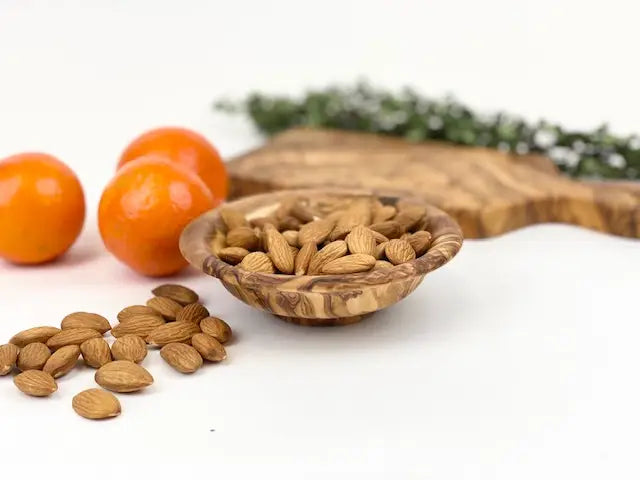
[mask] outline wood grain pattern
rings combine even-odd
[[[462,235],[459,227],[451,217],[436,207],[427,206],[426,221],[433,238],[431,245],[426,254],[410,262],[389,269],[344,275],[295,276],[250,272],[225,263],[212,253],[211,242],[216,232],[224,228],[220,215],[220,208],[211,211],[192,222],[183,232],[180,242],[180,248],[187,261],[207,274],[219,278],[227,290],[240,300],[252,306],[275,314],[289,321],[304,325],[344,325],[361,319],[363,315],[389,306],[404,298],[416,289],[426,274],[442,266],[454,257],[462,245]],[[238,210],[249,216],[262,216],[277,209],[281,202],[293,195],[309,199],[312,206],[330,199],[351,199],[370,196],[368,192],[338,189],[319,189],[315,190],[283,191],[247,197],[224,205]],[[394,204],[401,200],[407,204],[424,204],[423,200],[415,198],[390,196],[381,198],[383,203]]]
[[[640,237],[640,184],[626,183],[579,182],[558,174],[556,167],[547,158],[537,155],[516,156],[486,148],[453,146],[435,142],[411,144],[401,139],[359,133],[319,130],[295,129],[279,135],[264,147],[239,157],[228,164],[232,182],[232,196],[237,197],[285,188],[324,187],[363,188],[380,195],[415,195],[451,214],[459,223],[466,237],[473,238],[489,237],[535,223],[552,222],[568,223],[627,237]]]

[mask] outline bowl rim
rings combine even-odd
[[[181,234],[179,244],[181,253],[190,264],[207,274],[218,278],[224,281],[233,278],[234,283],[260,285],[268,284],[283,291],[299,292],[303,290],[318,292],[334,292],[356,288],[371,287],[425,275],[447,263],[457,254],[463,243],[463,235],[457,222],[445,212],[417,197],[403,194],[391,195],[381,195],[367,190],[335,188],[280,190],[238,198],[230,202],[224,203],[198,217],[188,224]],[[260,204],[265,200],[271,202],[292,196],[319,195],[368,196],[382,199],[390,198],[409,203],[425,206],[432,239],[431,245],[427,253],[409,262],[386,269],[359,273],[335,275],[299,275],[273,274],[248,271],[226,263],[213,254],[211,250],[211,241],[222,209],[245,205]]]

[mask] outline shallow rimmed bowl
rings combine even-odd
[[[416,198],[396,196],[377,196],[382,203],[394,205],[399,202],[425,206],[428,229],[432,235],[432,243],[427,253],[416,259],[393,268],[353,274],[333,275],[296,276],[250,272],[226,263],[212,253],[211,244],[215,232],[225,228],[220,216],[220,208],[233,208],[242,212],[249,218],[262,217],[275,210],[283,200],[295,196],[308,199],[312,205],[331,199],[347,199],[373,196],[363,191],[325,188],[327,189],[285,190],[247,197],[228,203],[202,215],[187,226],[181,235],[180,248],[183,255],[191,264],[205,273],[218,278],[229,292],[242,301],[258,309],[270,312],[288,321],[305,325],[341,325],[359,321],[364,315],[393,305],[413,292],[427,274],[450,261],[461,248],[463,239],[461,231],[455,220],[444,212]]]

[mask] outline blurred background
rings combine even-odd
[[[594,129],[605,121],[620,136],[640,131],[640,116],[637,111],[640,70],[637,65],[637,21],[640,4],[623,0],[598,1],[544,0],[533,2],[455,0],[446,2],[411,0],[384,1],[372,0],[305,2],[287,0],[257,1],[167,1],[163,0],[57,1],[0,0],[0,158],[17,151],[38,149],[52,153],[67,162],[85,183],[90,217],[103,186],[112,175],[116,159],[128,141],[142,131],[158,125],[176,124],[202,131],[226,157],[260,144],[261,138],[248,119],[213,111],[212,103],[219,98],[240,98],[253,90],[279,94],[298,94],[310,87],[322,88],[333,83],[351,84],[362,77],[383,88],[414,87],[423,94],[437,98],[449,93],[479,112],[508,111],[532,121],[544,118],[572,129]]]

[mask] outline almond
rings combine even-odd
[[[407,233],[402,234],[399,238],[401,240],[407,240],[407,242],[411,234],[407,232]]]
[[[285,216],[279,220],[278,230],[292,230],[297,231],[301,226],[301,222],[296,218],[292,216]]]
[[[356,254],[347,255],[324,264],[322,268],[322,272],[328,274],[344,274],[364,272],[370,270],[375,264],[376,260],[372,255],[358,253]]]
[[[190,322],[174,322],[172,323],[168,323],[157,328],[150,333],[146,340],[151,345],[163,346],[169,343],[189,342],[192,336],[201,331],[197,324]]]
[[[204,359],[213,362],[218,362],[226,359],[227,355],[223,345],[213,337],[204,333],[198,333],[192,337],[192,345]]]
[[[112,361],[112,357],[110,348],[107,342],[102,338],[95,338],[85,341],[79,346],[84,360],[87,365],[94,368],[99,368]]]
[[[199,298],[197,293],[187,287],[177,284],[164,284],[157,287],[152,290],[153,295],[159,297],[164,297],[169,298],[178,303],[184,305],[197,302]]]
[[[226,236],[222,231],[217,231],[214,235],[213,239],[212,239],[210,244],[212,253],[218,257],[220,250],[226,247]]]
[[[369,226],[370,229],[379,233],[383,235],[389,239],[397,238],[403,233],[403,229],[401,225],[397,222],[393,220],[376,223]]]
[[[62,330],[74,328],[89,328],[98,331],[103,334],[110,330],[111,326],[108,320],[104,317],[98,314],[85,312],[76,312],[65,316],[61,323]]]
[[[395,216],[397,211],[395,207],[390,205],[383,205],[374,211],[372,223],[378,223],[383,222],[391,219]]]
[[[80,345],[85,341],[92,338],[101,338],[102,336],[99,331],[87,328],[71,328],[64,330],[50,338],[47,342],[47,345],[50,349],[55,350],[64,346],[71,345]]]
[[[428,251],[429,247],[431,243],[431,234],[426,231],[419,231],[414,233],[409,237],[408,241],[411,246],[414,250],[417,256],[421,256]]]
[[[407,240],[393,239],[386,244],[385,253],[387,258],[392,264],[397,265],[410,261],[416,258],[415,252]]]
[[[20,350],[17,361],[17,366],[21,371],[34,370],[41,370],[51,355],[51,351],[44,343],[36,342],[27,345]]]
[[[232,335],[232,331],[229,325],[221,319],[216,317],[208,317],[203,319],[200,323],[200,327],[203,333],[210,335],[221,343],[226,343],[230,339]]]
[[[301,223],[305,224],[313,221],[314,217],[313,212],[306,206],[299,202],[298,202],[293,205],[290,211],[290,215],[298,219]]]
[[[121,393],[127,393],[141,390],[152,384],[154,380],[150,373],[146,369],[139,365],[130,361],[120,360],[108,363],[99,369],[95,375],[95,381],[105,389]]]
[[[288,230],[281,233],[290,246],[294,247],[298,247],[298,240],[299,232],[294,230]]]
[[[317,245],[325,241],[329,236],[335,225],[335,219],[324,218],[326,219],[322,219],[316,220],[302,226],[299,231],[298,241],[300,245],[303,245],[310,242],[314,243]]]
[[[8,375],[12,370],[16,363],[19,352],[19,348],[15,345],[10,343],[11,344],[0,345],[0,376]]]
[[[384,270],[389,269],[394,267],[395,266],[391,263],[385,260],[377,260],[374,266],[373,270]]]
[[[31,343],[45,343],[53,336],[61,331],[59,328],[47,326],[40,327],[35,327],[20,332],[12,337],[9,342],[21,348]]]
[[[46,373],[49,373],[54,379],[62,376],[66,374],[75,367],[81,352],[79,346],[75,345],[69,345],[59,349],[51,355],[45,364],[42,370]]]
[[[156,328],[166,323],[164,319],[156,312],[153,314],[143,314],[131,317],[123,323],[118,324],[112,329],[111,334],[117,338],[131,334],[145,338]]]
[[[181,309],[176,317],[176,321],[187,321],[195,323],[199,323],[202,319],[209,316],[209,312],[206,307],[199,303],[192,303],[194,304],[187,305]]]
[[[157,296],[150,299],[146,302],[147,306],[152,308],[166,319],[172,321],[174,321],[178,312],[179,312],[182,307],[182,305],[168,297],[163,297]]]
[[[382,234],[376,231],[369,229],[369,230],[372,234],[377,244],[378,244],[390,241],[389,240],[389,238],[388,238]]]
[[[377,245],[373,256],[378,260],[382,260],[385,255],[385,251],[387,243],[388,245],[388,240],[387,242],[379,243],[381,244]]]
[[[341,257],[347,254],[348,250],[346,242],[343,240],[338,240],[328,244],[320,250],[311,258],[307,271],[307,275],[315,275],[320,273],[324,264]]]
[[[281,233],[271,224],[267,224],[264,228],[268,252],[275,267],[282,273],[289,274],[293,274],[295,260],[288,243]]]
[[[235,228],[249,226],[249,224],[244,214],[237,210],[229,208],[223,208],[220,213],[221,218],[226,226],[228,231],[235,229]]]
[[[411,230],[424,216],[426,212],[426,208],[424,206],[414,205],[408,205],[405,207],[401,208],[397,215],[394,217],[394,221],[400,224],[403,231],[405,232]]]
[[[93,388],[84,391],[74,396],[72,400],[72,408],[77,414],[85,418],[95,420],[110,418],[118,416],[121,412],[121,406],[118,400],[112,393],[102,389],[97,388]]]
[[[50,374],[37,370],[28,370],[14,377],[14,383],[19,390],[28,395],[38,397],[42,397],[49,396],[57,390],[57,384]]]
[[[253,272],[268,273],[274,273],[275,269],[273,264],[271,260],[267,254],[262,252],[253,252],[244,257],[243,259],[237,267]]]
[[[369,225],[371,222],[371,203],[369,199],[356,199],[353,203],[338,219],[335,226],[330,235],[331,240],[343,239],[356,225]]]
[[[247,249],[239,247],[228,247],[221,249],[218,253],[218,257],[225,262],[231,265],[235,265],[241,262],[245,256],[246,256],[250,253]]]
[[[196,349],[189,345],[181,343],[169,343],[161,348],[160,353],[161,357],[172,367],[176,370],[182,373],[192,373],[199,369],[203,363],[203,359]]]
[[[243,227],[239,227],[229,231],[226,238],[227,246],[232,247],[239,247],[250,251],[257,250],[260,245],[260,240],[253,229],[248,226]]]
[[[278,219],[274,216],[266,216],[268,217],[264,217],[256,218],[251,220],[251,226],[261,229],[267,224],[269,223],[273,224],[276,228],[279,228],[279,219]]]
[[[122,323],[127,321],[137,316],[146,314],[147,315],[158,315],[156,311],[150,307],[143,305],[132,305],[121,310],[117,315],[118,321]]]
[[[308,242],[302,246],[295,258],[295,275],[305,275],[307,271],[310,261],[317,252],[317,245],[313,242]]]
[[[371,230],[361,224],[352,229],[345,239],[349,250],[353,254],[364,254],[372,256],[375,255],[376,245],[376,241]]]
[[[112,356],[116,360],[127,360],[135,363],[139,363],[143,361],[147,354],[147,345],[143,339],[135,335],[124,335],[116,340],[111,347]]]

